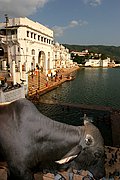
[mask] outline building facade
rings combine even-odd
[[[4,50],[5,54],[4,58],[7,58],[6,53],[8,50],[8,63],[10,64],[12,60],[15,60],[16,65],[19,69],[19,64],[21,63],[23,68],[26,68],[26,71],[36,68],[36,64],[40,67],[45,71],[46,71],[52,67],[53,53],[52,48],[53,50],[53,31],[50,29],[36,22],[34,22],[27,18],[14,18],[9,20],[8,24],[7,22],[7,27],[6,29],[6,24],[1,23],[1,35],[3,36],[1,46]]]
[[[102,60],[100,58],[98,59],[90,59],[86,60],[85,66],[96,67],[108,67],[110,62],[110,58],[109,58]]]
[[[48,72],[54,71],[58,68],[60,68],[70,66],[66,64],[68,64],[72,63],[70,59],[70,54],[68,49],[58,43],[54,44],[54,35],[53,30],[52,30],[37,22],[35,22],[25,17],[26,18],[16,18],[10,19],[4,23],[0,23],[0,66],[4,69],[6,69],[6,67],[9,67],[12,73],[12,61],[16,61],[15,62],[16,71],[20,71],[20,76],[22,76],[23,72],[23,71],[28,72],[38,67],[43,73],[48,74]]]
[[[70,60],[70,55],[69,50],[62,45],[57,42],[56,44],[55,42],[54,49],[54,54],[53,52],[54,56],[53,58],[54,60],[54,67],[55,69],[68,68],[72,66],[73,66],[73,62],[74,61]]]

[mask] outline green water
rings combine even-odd
[[[86,104],[100,105],[105,106],[109,106],[118,109],[120,109],[120,68],[84,68],[77,71],[76,75],[76,79],[72,81],[66,82],[63,84],[58,88],[48,93],[42,97],[41,98],[50,100],[54,97],[56,97],[58,101],[63,102],[73,103]]]

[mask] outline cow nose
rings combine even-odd
[[[103,178],[104,176],[105,178],[106,173],[104,172],[100,173],[100,172],[96,174],[93,174],[93,176],[95,180],[99,180]]]

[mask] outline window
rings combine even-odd
[[[27,31],[27,37],[29,37],[29,31]]]
[[[48,52],[48,57],[50,57],[50,52]]]
[[[31,32],[31,38],[33,38],[33,32]]]
[[[11,30],[11,35],[13,35],[17,34],[17,29],[13,29],[15,30]]]
[[[41,42],[43,42],[43,37],[41,37]]]
[[[1,29],[0,32],[1,35],[6,35],[6,29]]]
[[[38,35],[38,41],[40,41],[40,35]]]
[[[33,54],[31,55],[35,55],[35,50],[33,48],[31,53]]]
[[[0,56],[3,56],[4,54],[4,50],[1,46],[0,48]]]
[[[36,39],[36,34],[34,34],[34,39]]]
[[[44,38],[44,42],[46,42],[46,38]]]

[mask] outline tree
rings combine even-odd
[[[104,54],[101,55],[101,60],[103,60],[107,58],[108,57]]]
[[[76,54],[76,57],[75,55],[73,61],[78,63],[79,64],[84,64],[85,62],[85,56],[78,56],[78,54]]]

